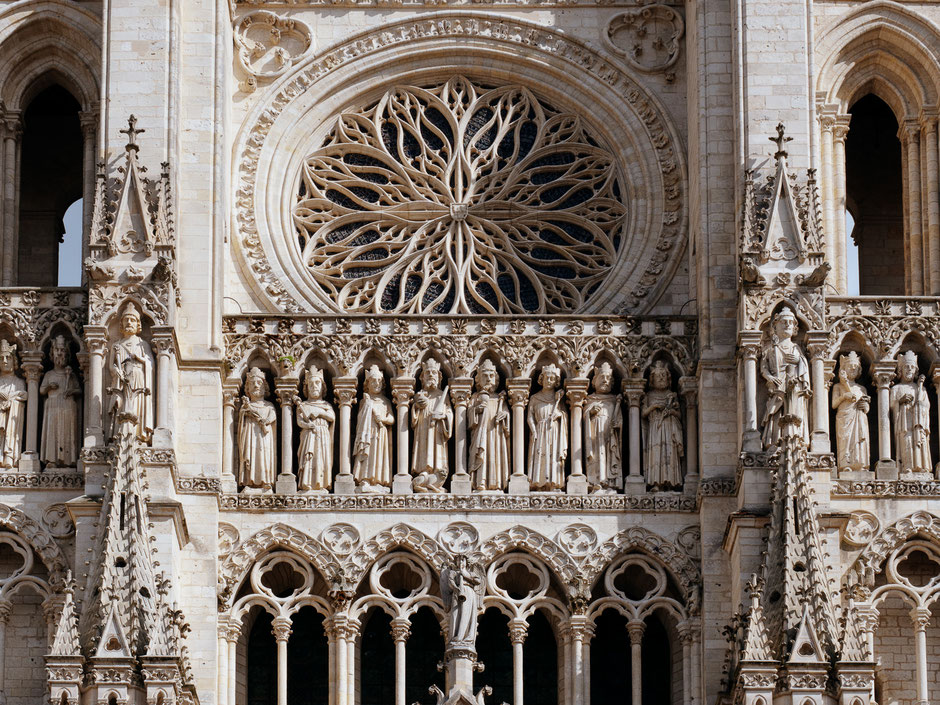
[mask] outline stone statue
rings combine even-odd
[[[276,460],[276,426],[277,412],[273,403],[267,400],[269,393],[269,387],[264,374],[259,368],[253,367],[247,373],[244,388],[245,394],[242,398],[238,421],[239,483],[247,488],[258,488],[269,490],[274,485],[277,473]]]
[[[110,409],[112,426],[111,436],[116,435],[122,412],[132,414],[136,419],[136,437],[143,442],[149,442],[153,430],[154,372],[154,360],[150,344],[140,337],[141,327],[140,314],[135,304],[128,302],[120,316],[121,339],[113,343],[110,353],[109,367],[111,372],[111,385],[108,390],[111,395]]]
[[[623,422],[619,395],[611,393],[613,381],[613,371],[609,363],[605,362],[595,368],[593,379],[594,392],[587,397],[584,408],[584,436],[585,472],[590,491],[609,492],[615,491],[622,484],[622,440]]]
[[[298,453],[298,467],[297,478],[299,490],[325,492],[329,489],[332,476],[333,452],[333,437],[335,418],[335,413],[331,405],[323,399],[325,388],[323,372],[312,364],[305,373],[305,388],[306,400],[302,400],[296,395],[293,400],[296,408],[297,423],[301,430]]]
[[[528,475],[531,490],[549,490],[564,488],[564,464],[568,451],[568,416],[564,400],[564,391],[558,388],[561,381],[561,370],[552,363],[543,367],[538,380],[542,388],[532,396],[529,402],[527,418],[530,434]]]
[[[470,566],[467,555],[457,553],[453,566],[444,567],[441,584],[445,608],[448,612],[448,648],[475,646],[478,614],[482,606],[482,596],[484,579],[481,571]]]
[[[923,375],[918,375],[918,363],[916,354],[912,351],[907,351],[899,357],[897,365],[897,375],[900,381],[890,389],[890,407],[893,415],[895,444],[898,467],[901,472],[933,472],[929,445],[930,429],[930,403],[924,384],[925,379]]]
[[[422,389],[415,394],[411,410],[411,423],[414,433],[414,446],[412,471],[415,476],[413,480],[413,488],[415,492],[444,492],[443,486],[448,474],[448,442],[453,432],[453,411],[448,399],[447,389],[441,390],[441,365],[431,357],[425,362],[421,377]]]
[[[366,373],[364,381],[364,393],[359,408],[354,448],[354,458],[353,475],[362,492],[373,492],[388,491],[392,478],[392,451],[391,447],[392,427],[395,421],[391,401],[383,395],[385,384],[383,374],[377,365],[372,365]]]
[[[642,411],[644,422],[644,440],[646,483],[654,489],[668,490],[681,488],[683,481],[681,461],[684,450],[680,408],[677,394],[671,388],[672,380],[671,373],[666,362],[658,360],[650,367],[649,390],[646,394]]]
[[[69,354],[69,344],[61,334],[53,340],[50,353],[54,368],[45,373],[40,384],[39,393],[46,396],[44,407],[40,449],[40,459],[50,467],[72,467],[76,465],[80,443],[79,431],[81,388],[76,374],[68,364]]]
[[[27,394],[25,381],[14,373],[17,368],[16,345],[12,345],[4,340],[0,340],[0,450],[2,454],[0,461],[0,468],[17,468],[21,453]]]
[[[509,440],[510,436],[510,414],[505,392],[497,392],[499,378],[497,369],[491,360],[485,359],[479,366],[475,378],[476,392],[471,396],[468,406],[468,426],[470,431],[469,458],[469,471],[472,477],[473,488],[478,491],[503,491],[507,488],[510,472]]]
[[[857,354],[853,351],[840,357],[839,366],[839,380],[833,387],[831,404],[836,413],[835,429],[837,452],[837,466],[840,472],[867,470],[870,462],[870,442],[868,416],[871,400],[864,387],[856,381],[861,373],[861,362]]]
[[[802,437],[805,443],[809,444],[809,400],[812,395],[808,363],[804,354],[794,339],[798,330],[798,322],[791,308],[783,307],[773,318],[773,331],[770,344],[762,351],[761,372],[767,384],[768,398],[763,421],[764,426],[763,439],[764,449],[773,451],[779,447],[785,423],[790,423],[796,426],[794,433]]]

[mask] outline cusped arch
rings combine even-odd
[[[373,563],[384,555],[399,548],[405,549],[415,554],[426,562],[430,568],[439,574],[448,561],[448,555],[436,540],[420,530],[405,523],[399,523],[391,527],[379,532],[367,540],[348,558],[345,576],[351,585],[358,585],[365,576]]]
[[[927,538],[940,546],[940,517],[928,511],[918,510],[886,527],[873,538],[858,556],[846,575],[849,582],[872,586],[876,577],[888,555],[914,537],[919,536]]]
[[[515,550],[519,550],[528,553],[542,561],[564,586],[573,586],[578,582],[580,567],[562,547],[539,532],[521,525],[517,525],[492,536],[482,543],[474,554],[480,565],[487,566],[500,556]]]
[[[284,203],[297,192],[296,180],[308,155],[322,146],[326,131],[344,111],[361,109],[378,95],[373,75],[380,71],[388,89],[395,85],[427,85],[463,74],[481,74],[477,67],[484,66],[486,84],[510,84],[529,89],[558,109],[576,113],[602,143],[609,145],[612,162],[623,172],[624,182],[620,200],[629,204],[622,245],[605,281],[579,309],[586,314],[622,306],[637,314],[649,310],[671,279],[685,246],[681,236],[687,217],[687,183],[681,138],[660,103],[618,65],[591,48],[551,28],[513,18],[480,16],[466,11],[438,11],[367,30],[301,62],[271,87],[267,97],[250,110],[236,141],[240,198],[236,214],[239,237],[233,243],[248,285],[266,310],[293,312],[335,309],[331,298],[319,288],[299,248],[295,247],[295,225]],[[590,115],[580,108],[591,104]]]
[[[221,564],[219,570],[219,602],[220,612],[229,609],[237,589],[251,568],[260,558],[276,549],[283,549],[294,553],[311,563],[327,581],[342,572],[335,556],[318,540],[295,528],[279,522],[255,533],[235,546]]]
[[[39,523],[20,510],[5,504],[0,504],[0,527],[15,533],[25,540],[40,558],[47,569],[49,574],[49,583],[53,590],[58,590],[64,587],[69,568],[67,560],[50,532]]]
[[[643,527],[632,527],[618,533],[606,541],[589,556],[582,567],[585,584],[591,586],[596,582],[611,563],[619,557],[630,552],[640,552],[663,565],[668,574],[673,578],[681,591],[683,600],[690,614],[697,614],[700,602],[701,582],[701,573],[697,562],[681,548],[663,537]]]
[[[937,103],[940,80],[940,31],[937,26],[911,8],[889,0],[880,0],[857,6],[838,18],[818,37],[816,54],[818,58],[817,95],[824,95],[826,103],[838,105],[844,114],[858,98],[871,91],[887,102],[900,122],[906,118],[916,118],[923,106]]]

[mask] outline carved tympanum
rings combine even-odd
[[[573,311],[579,309],[604,279],[617,258],[625,214],[623,186],[610,152],[577,115],[557,110],[522,86],[484,87],[459,76],[434,87],[396,86],[369,108],[340,115],[322,146],[304,162],[299,196],[293,211],[301,255],[327,301],[343,311],[430,313],[520,313]]]

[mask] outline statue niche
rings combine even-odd
[[[17,347],[4,340],[0,340],[0,454],[0,468],[12,469],[17,467],[21,455],[27,393],[25,380],[16,375],[18,364],[16,353]]]
[[[277,414],[274,404],[267,399],[270,393],[268,384],[263,371],[256,367],[251,367],[246,376],[238,421],[239,483],[246,488],[258,488],[269,491],[275,483],[277,471],[276,462],[276,424]]]
[[[46,397],[44,406],[40,450],[40,460],[50,467],[74,467],[77,463],[80,441],[79,427],[82,391],[77,375],[69,364],[70,351],[68,342],[65,337],[60,335],[53,339],[49,354],[54,367],[45,373],[40,384],[39,392]]]
[[[795,339],[798,331],[798,322],[793,310],[784,306],[773,317],[771,339],[764,347],[761,357],[761,373],[767,385],[768,397],[763,422],[763,443],[765,450],[776,451],[784,434],[784,426],[788,424],[795,426],[794,434],[801,437],[808,448],[810,431],[809,426],[809,401],[812,395],[808,361]]]
[[[509,482],[510,468],[509,439],[510,435],[510,414],[505,392],[497,392],[500,377],[495,365],[490,359],[484,359],[478,367],[475,378],[476,392],[470,397],[467,414],[470,433],[469,456],[469,470],[472,477],[473,489],[477,491],[505,491]]]
[[[853,351],[840,357],[839,364],[838,382],[833,385],[831,407],[836,410],[835,429],[837,452],[837,465],[839,472],[868,470],[870,461],[870,441],[868,417],[871,399],[866,390],[857,380],[862,370],[860,357]]]
[[[538,380],[542,388],[531,397],[528,408],[527,420],[530,432],[530,439],[528,472],[531,490],[554,490],[564,488],[564,463],[568,453],[568,415],[564,397],[564,390],[559,388],[561,381],[561,371],[556,365],[550,364],[543,367]]]
[[[136,439],[148,444],[152,436],[154,421],[154,358],[149,343],[141,337],[141,319],[139,311],[134,303],[128,302],[120,316],[120,338],[112,344],[109,357],[109,368],[111,376],[111,384],[108,391],[111,396],[109,411],[111,418],[111,437],[117,436],[121,415],[129,414],[134,419]]]
[[[391,402],[384,394],[385,382],[383,374],[377,365],[372,365],[366,372],[363,387],[363,397],[359,407],[355,440],[353,474],[361,493],[389,492],[392,480],[392,429],[395,419]]]
[[[415,476],[413,480],[413,488],[415,492],[443,492],[448,472],[448,442],[453,432],[453,411],[448,399],[448,389],[441,390],[442,373],[440,363],[431,358],[425,362],[421,377],[422,389],[415,394],[411,410],[411,423],[414,434],[414,446],[412,470]]]
[[[335,419],[335,413],[331,405],[324,399],[325,385],[323,372],[313,364],[305,372],[305,390],[306,400],[302,400],[296,395],[293,400],[296,408],[297,423],[301,430],[298,454],[298,489],[304,491],[327,492],[331,484],[333,457],[333,438]]]
[[[610,363],[604,362],[594,369],[593,380],[594,392],[587,396],[584,407],[584,436],[585,472],[591,492],[612,493],[622,486],[622,453],[623,423],[620,396],[611,392],[613,384],[613,371]]]
[[[646,469],[646,483],[654,489],[665,490],[674,490],[682,487],[683,479],[681,460],[684,453],[681,413],[677,394],[672,390],[672,377],[667,363],[662,360],[656,360],[650,369],[649,390],[646,394],[642,410],[642,416],[645,421],[644,428],[644,445]]]
[[[899,356],[897,363],[897,376],[899,381],[892,386],[890,393],[890,403],[894,424],[895,446],[899,471],[904,473],[919,472],[933,472],[929,442],[930,436],[930,401],[924,385],[925,377],[920,375],[916,353],[908,351]]]

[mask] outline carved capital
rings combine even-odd
[[[686,400],[687,404],[692,405],[696,403],[698,391],[698,381],[697,377],[691,376],[684,376],[679,378],[679,387],[680,393]]]
[[[287,641],[292,633],[290,618],[280,616],[273,619],[272,624],[272,631],[277,642]]]
[[[588,392],[589,380],[585,378],[569,378],[565,384],[568,404],[572,407],[579,407],[583,404]]]
[[[152,335],[151,344],[154,353],[158,356],[170,356],[175,354],[175,344],[172,335],[164,334]]]
[[[0,624],[6,624],[12,614],[13,604],[10,600],[6,599],[0,599]]]
[[[336,377],[333,382],[335,400],[338,405],[349,407],[355,402],[356,398],[358,381],[356,377]]]
[[[450,391],[452,403],[456,406],[466,406],[472,392],[472,378],[468,377],[457,377],[450,380]]]
[[[42,364],[42,353],[34,352],[24,352],[21,357],[21,367],[27,380],[31,382],[38,382],[42,374],[43,369]]]
[[[903,136],[902,138],[907,144],[912,145],[919,143],[921,132],[921,127],[918,121],[913,119],[905,121],[900,131]]]
[[[896,367],[895,363],[875,363],[872,367],[872,378],[875,384],[878,389],[888,389],[896,376]]]
[[[630,620],[627,625],[627,629],[631,645],[640,645],[642,642],[642,638],[646,627],[645,622],[638,620]]]
[[[291,405],[293,398],[297,393],[299,380],[295,377],[280,377],[275,380],[275,394],[282,407]]]
[[[406,642],[410,636],[411,630],[410,620],[406,619],[397,618],[392,620],[391,625],[391,631],[393,639],[395,643]]]
[[[412,377],[401,376],[391,379],[391,394],[394,404],[399,407],[407,405],[411,400],[414,394],[416,379]]]
[[[513,407],[517,406],[524,405],[528,402],[530,386],[531,383],[529,379],[524,377],[516,377],[507,380],[506,384],[509,395],[510,402]]]
[[[925,136],[937,133],[938,121],[938,112],[936,108],[924,108],[919,116],[919,123]]]
[[[108,343],[106,334],[104,328],[99,326],[85,326],[85,338],[86,348],[90,355],[98,355],[103,356],[107,353]]]
[[[509,629],[510,639],[512,644],[524,644],[528,630],[528,624],[526,620],[512,620]]]
[[[641,378],[628,378],[623,381],[622,387],[623,395],[630,407],[638,407],[641,405],[645,388],[645,380]]]
[[[929,608],[921,607],[916,607],[911,610],[910,615],[916,632],[925,631],[931,620],[931,613]]]
[[[833,138],[835,142],[844,142],[848,134],[851,117],[850,115],[837,115],[833,130]]]
[[[240,381],[236,379],[237,380],[227,380],[223,383],[222,390],[222,394],[223,406],[233,408],[234,407],[239,396],[240,385]]]

